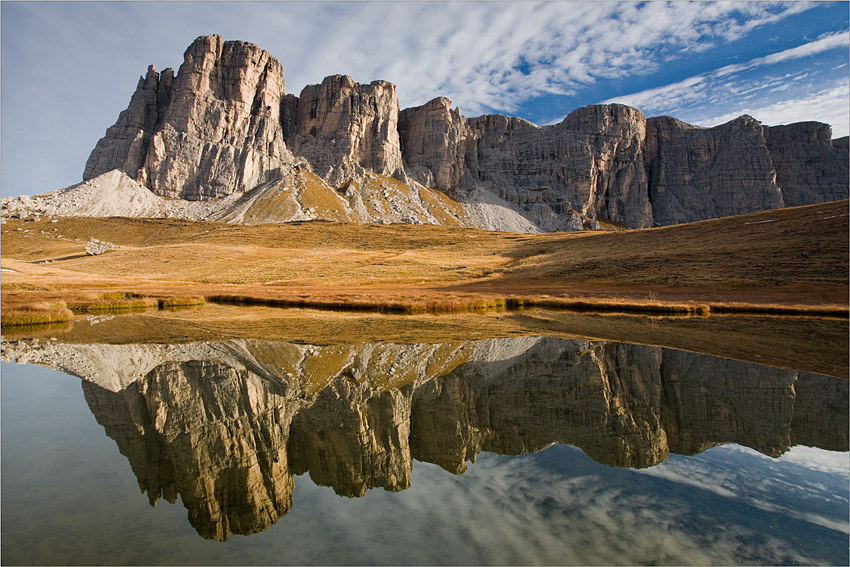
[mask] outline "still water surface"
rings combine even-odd
[[[84,378],[29,364],[2,364],[2,561],[11,564],[847,564],[850,527],[847,381],[661,348],[574,340],[524,338],[425,345],[368,344],[329,347],[257,341],[172,345],[120,345],[4,344],[4,360],[37,361]]]

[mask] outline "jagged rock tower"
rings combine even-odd
[[[768,128],[747,115],[712,129],[693,126],[669,117],[646,118],[639,110],[622,105],[598,105],[577,109],[557,125],[540,127],[523,119],[494,114],[467,119],[442,96],[418,107],[400,110],[394,85],[382,80],[363,85],[344,75],[329,76],[319,85],[306,85],[298,97],[286,93],[282,65],[267,52],[254,45],[213,35],[197,38],[187,50],[176,77],[170,68],[158,73],[151,66],[141,79],[128,107],[98,143],[85,166],[84,181],[117,169],[160,196],[193,200],[215,199],[279,182],[274,191],[295,191],[303,201],[310,186],[325,193],[319,202],[335,201],[325,217],[350,222],[422,222],[528,231],[571,230],[598,226],[597,219],[635,229],[694,221],[781,207],[848,198],[848,138],[832,140],[829,125],[811,122]],[[308,183],[294,176],[295,167],[319,178]],[[293,215],[276,217],[266,204],[263,220],[291,220]],[[403,196],[393,201],[393,190]]]

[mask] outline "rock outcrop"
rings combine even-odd
[[[152,137],[156,131],[170,99],[174,75],[173,69],[167,68],[160,75],[153,66],[149,66],[146,75],[140,78],[127,109],[121,112],[115,124],[106,130],[106,135],[98,143],[88,158],[83,175],[83,180],[89,180],[116,169],[125,173],[135,180],[144,177],[145,164]]]
[[[395,85],[384,81],[374,81],[367,85],[356,83],[350,76],[335,75],[328,77],[319,85],[305,86],[296,102],[289,98],[287,105],[295,105],[295,122],[286,128],[293,131],[285,139],[295,154],[306,158],[327,182],[337,186],[352,179],[362,179],[365,170],[384,175],[402,175],[403,170],[398,129],[399,107]]]
[[[467,120],[444,98],[438,98],[420,107],[403,110],[399,122],[404,150],[403,156],[410,175],[420,183],[431,184],[448,191],[453,190],[470,200],[464,189],[482,187],[511,205],[541,230],[574,230],[584,228],[583,220],[599,217],[634,227],[649,227],[651,217],[643,161],[643,142],[645,135],[645,118],[639,111],[622,105],[592,106],[577,110],[556,126],[539,127],[523,119],[497,115],[484,116]]]
[[[661,225],[675,224],[740,214],[785,206],[782,192],[776,182],[776,174],[764,136],[764,127],[750,116],[743,116],[733,121],[713,128],[694,127],[669,117],[650,118],[647,122],[647,165],[649,180],[648,186],[654,222]]]
[[[669,117],[646,118],[639,110],[618,104],[588,106],[574,111],[558,124],[540,127],[520,118],[495,115],[466,118],[443,96],[417,107],[400,110],[394,85],[382,80],[363,85],[344,75],[328,76],[321,84],[305,86],[299,96],[286,94],[282,67],[274,57],[252,44],[209,36],[198,38],[188,49],[176,77],[170,68],[158,74],[152,66],[140,80],[128,107],[98,143],[85,166],[84,180],[92,180],[117,169],[145,188],[163,197],[206,201],[275,185],[291,193],[297,188],[291,168],[305,166],[346,203],[346,212],[323,217],[302,207],[297,215],[286,198],[274,199],[282,205],[254,216],[221,209],[209,217],[239,222],[262,217],[264,223],[317,218],[347,222],[423,222],[529,232],[666,225],[847,198],[849,192],[847,139],[832,141],[829,125],[810,122],[768,128],[747,115],[713,128],[696,127]],[[374,176],[395,179],[409,197],[390,203],[386,182],[378,192],[363,189]],[[461,202],[463,214],[430,211],[427,202]]]
[[[81,376],[86,399],[97,420],[127,459],[152,505],[161,498],[174,503],[179,496],[189,512],[189,520],[202,536],[218,540],[264,530],[284,516],[293,504],[294,475],[309,473],[312,480],[345,496],[358,496],[375,487],[396,491],[410,487],[413,458],[430,462],[458,475],[483,451],[515,455],[542,450],[553,444],[574,444],[598,462],[619,467],[650,467],[666,460],[670,453],[695,454],[722,443],[738,443],[775,458],[797,443],[838,451],[848,451],[848,380],[655,347],[585,340],[523,337],[440,344],[376,344],[320,346],[250,340],[172,345],[80,345],[55,342],[2,342],[2,360],[45,364]]]
[[[145,79],[140,82],[127,110],[120,115],[118,121],[98,143],[87,163],[83,179],[90,179],[112,169],[120,169],[161,196],[194,200],[214,199],[252,188],[273,178],[281,165],[293,159],[284,142],[280,116],[281,102],[285,88],[282,65],[267,52],[250,43],[224,40],[216,35],[197,38],[184,54],[184,61],[174,79],[169,68],[160,76],[151,66]]]
[[[444,190],[449,190],[458,186],[465,172],[467,154],[474,158],[476,151],[475,141],[466,120],[458,109],[451,110],[451,101],[444,97],[439,97],[421,106],[402,110],[399,116],[399,126],[404,160],[409,175],[424,185]]]
[[[776,170],[776,183],[781,188],[785,206],[796,206],[843,199],[847,198],[847,181],[849,167],[847,136],[833,142],[830,126],[816,122],[804,122],[784,126],[765,127],[765,135],[772,162]],[[846,181],[842,187],[841,180]]]

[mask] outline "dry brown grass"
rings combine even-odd
[[[0,324],[4,329],[8,327],[40,325],[58,323],[66,323],[70,321],[72,316],[72,311],[68,309],[64,302],[52,303],[38,302],[32,304],[10,309],[3,309],[0,315]]]
[[[243,226],[174,220],[61,218],[56,223],[9,221],[2,228],[2,265],[18,272],[2,274],[3,308],[43,301],[85,301],[85,296],[124,289],[149,298],[243,296],[251,301],[306,306],[397,306],[388,311],[421,310],[427,312],[499,308],[502,302],[520,298],[539,307],[566,309],[704,313],[707,306],[712,312],[826,313],[846,316],[848,296],[848,201],[844,201],[663,228],[636,231],[529,234],[497,233],[478,230],[408,225],[372,226],[325,222],[299,222],[282,225]],[[116,250],[99,256],[84,256],[85,242],[92,236],[115,243]]]
[[[547,235],[517,249],[505,279],[530,284],[558,281],[567,286],[586,286],[591,285],[656,287],[660,289],[745,290],[805,292],[816,291],[843,291],[846,296],[848,271],[848,200],[811,206],[767,211],[746,215],[654,229],[565,235]]]

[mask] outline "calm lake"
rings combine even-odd
[[[3,340],[2,389],[2,562],[10,564],[849,564],[848,380],[665,348],[599,340],[527,337],[416,344],[380,343],[322,345],[248,339],[172,344],[69,344],[60,339]]]

